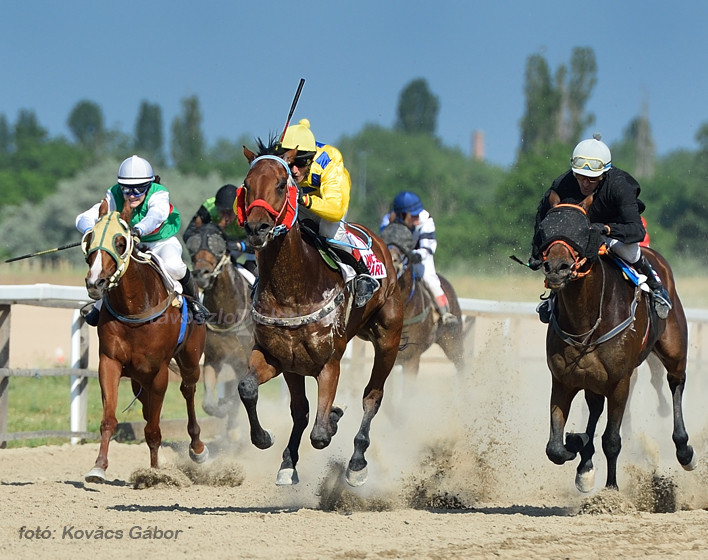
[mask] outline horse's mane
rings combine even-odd
[[[257,156],[270,155],[279,155],[282,151],[279,140],[278,136],[274,134],[270,134],[266,144],[259,136],[256,141],[258,151]]]

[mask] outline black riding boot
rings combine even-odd
[[[373,296],[380,286],[380,282],[371,275],[368,268],[362,259],[356,260],[353,255],[340,247],[332,246],[335,251],[342,259],[347,264],[353,267],[356,273],[354,281],[354,303],[355,307],[363,307]]]
[[[670,300],[670,296],[653,269],[650,263],[644,255],[633,266],[648,278],[646,282],[652,293],[652,299],[655,310],[660,319],[666,319],[670,310],[673,308]]]
[[[185,276],[181,279],[179,281],[182,287],[183,295],[187,297],[192,310],[194,323],[201,325],[206,321],[207,317],[204,308],[199,301],[199,295],[198,288],[188,268]]]

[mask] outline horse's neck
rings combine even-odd
[[[150,264],[135,260],[131,257],[129,264],[115,289],[111,291],[111,305],[115,304],[120,306],[120,310],[127,313],[140,313],[162,302],[167,296],[167,289],[159,271]]]
[[[233,313],[239,311],[244,308],[247,303],[246,294],[245,280],[235,266],[228,262],[222,269],[214,280],[214,284],[209,290],[205,291],[204,297],[205,303],[210,309],[219,309],[226,313]]]
[[[322,296],[319,285],[323,270],[327,270],[323,260],[317,251],[303,240],[297,223],[290,231],[271,240],[265,248],[258,252],[259,286],[259,293],[269,292],[279,301],[301,296],[305,299],[319,300]]]
[[[591,328],[595,323],[600,315],[600,305],[607,287],[604,281],[607,271],[603,269],[603,264],[598,260],[592,267],[589,273],[568,283],[558,294],[559,317],[563,317],[564,324],[571,325],[578,329]]]

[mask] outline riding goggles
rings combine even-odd
[[[581,170],[600,171],[611,168],[611,162],[606,163],[599,159],[581,156],[577,156],[571,159],[571,165],[573,169]]]
[[[126,186],[121,186],[122,193],[126,197],[131,196],[135,197],[139,197],[145,194],[150,187],[151,183],[130,187]]]
[[[291,162],[291,164],[289,165],[298,167],[299,169],[303,169],[307,167],[312,163],[313,159],[312,157],[297,157]]]

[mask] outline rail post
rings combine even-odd
[[[88,399],[87,395],[88,377],[72,375],[71,379],[70,430],[74,432],[87,432],[87,407]],[[88,365],[88,328],[78,309],[74,309],[72,317],[71,346],[71,369],[86,369]],[[76,437],[71,437],[71,444],[74,445],[85,442],[84,438]]]
[[[11,310],[11,305],[3,303],[0,307],[0,368],[9,368],[10,340]],[[0,434],[7,434],[7,428],[8,395],[9,391],[9,376],[0,376]],[[6,448],[7,442],[0,438],[0,449]]]

